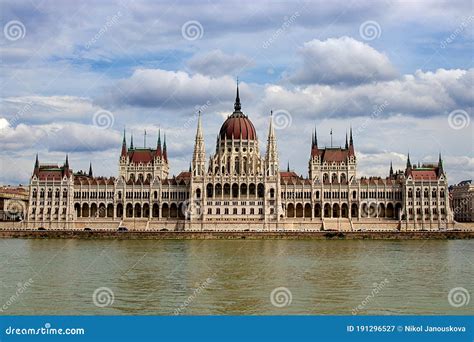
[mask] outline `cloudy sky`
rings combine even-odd
[[[319,145],[330,145],[329,131],[333,129],[333,145],[343,145],[346,132],[352,125],[360,176],[387,176],[391,160],[397,170],[403,168],[409,150],[412,162],[434,162],[442,152],[450,183],[472,178],[474,168],[473,91],[474,73],[473,58],[474,14],[472,1],[394,1],[249,1],[204,2],[3,0],[1,4],[0,69],[0,184],[28,183],[37,151],[41,162],[62,162],[67,152],[74,170],[87,169],[91,160],[96,175],[116,175],[124,126],[128,142],[133,131],[135,146],[144,146],[143,130],[147,130],[147,146],[155,146],[158,128],[166,132],[172,173],[187,169],[191,158],[198,109],[202,110],[207,152],[213,153],[217,133],[225,117],[233,111],[236,77],[240,79],[242,107],[257,128],[262,154],[265,149],[270,110],[274,111],[282,170],[288,164],[299,174],[306,175],[312,131],[316,125]]]

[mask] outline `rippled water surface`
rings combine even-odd
[[[0,304],[4,314],[44,314],[165,315],[178,313],[195,315],[220,314],[347,314],[472,314],[474,298],[474,240],[435,241],[431,240],[401,241],[317,241],[265,240],[220,241],[216,240],[172,241],[146,240],[43,240],[1,239],[0,244]],[[451,306],[448,300],[448,292],[455,287],[462,287],[472,294],[470,303],[458,308]],[[272,304],[271,292],[282,286],[287,289],[278,289]],[[19,283],[24,284],[19,292]]]

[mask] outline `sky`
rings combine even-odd
[[[116,176],[124,128],[128,144],[133,133],[135,148],[145,145],[155,147],[158,130],[166,134],[171,175],[187,169],[191,160],[197,121],[197,111],[201,109],[207,156],[214,152],[217,134],[224,120],[232,112],[238,76],[243,111],[256,126],[262,156],[265,150],[270,113],[273,109],[281,169],[286,169],[288,164],[297,173],[307,177],[312,133],[316,127],[319,146],[330,146],[332,129],[333,146],[343,146],[350,127],[353,131],[359,176],[387,176],[391,161],[395,170],[404,169],[408,151],[412,163],[436,162],[441,152],[450,185],[474,177],[474,133],[472,120],[474,100],[474,14],[472,1],[391,1],[241,1],[40,1],[2,0],[0,7],[1,24],[0,41],[0,184],[27,184],[32,174],[36,152],[41,163],[63,163],[67,153],[73,170],[87,170],[91,161],[96,176]]]

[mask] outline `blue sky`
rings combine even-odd
[[[147,129],[149,146],[155,141],[158,127],[167,132],[171,170],[175,175],[189,166],[196,124],[195,111],[202,108],[207,153],[212,153],[220,125],[233,108],[236,76],[240,79],[243,110],[255,124],[263,154],[270,110],[281,115],[281,126],[277,131],[281,167],[286,168],[287,161],[297,173],[306,175],[312,129],[317,125],[320,144],[329,144],[329,130],[334,129],[334,144],[342,145],[350,124],[354,129],[359,176],[386,176],[391,160],[396,168],[403,168],[408,150],[413,161],[436,161],[439,151],[443,154],[450,184],[472,177],[474,167],[472,110],[474,102],[473,79],[473,49],[474,14],[472,1],[332,1],[228,2],[88,1],[76,3],[65,1],[6,1],[1,3],[0,72],[0,184],[26,183],[31,174],[35,153],[39,153],[41,162],[62,162],[68,152],[73,169],[86,169],[91,160],[97,175],[116,175],[123,127],[143,146],[143,130]]]

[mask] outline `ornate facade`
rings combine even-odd
[[[28,217],[25,223],[30,227],[43,227],[49,229],[116,229],[120,226],[130,229],[163,230],[415,230],[423,229],[432,230],[450,228],[453,222],[447,196],[448,184],[441,157],[436,164],[412,165],[408,156],[406,170],[394,172],[391,166],[388,177],[357,178],[357,159],[351,130],[344,147],[322,147],[318,145],[316,129],[313,134],[310,152],[308,177],[302,177],[289,170],[281,172],[274,126],[270,116],[265,155],[261,154],[256,130],[250,119],[242,111],[238,87],[233,112],[224,122],[217,137],[214,154],[207,159],[200,112],[198,118],[193,155],[190,170],[182,172],[177,176],[170,177],[166,136],[163,143],[159,132],[155,148],[134,148],[132,136],[129,146],[124,133],[117,178],[94,177],[92,171],[75,173],[70,169],[67,155],[64,165],[40,164],[37,157],[30,184]]]

